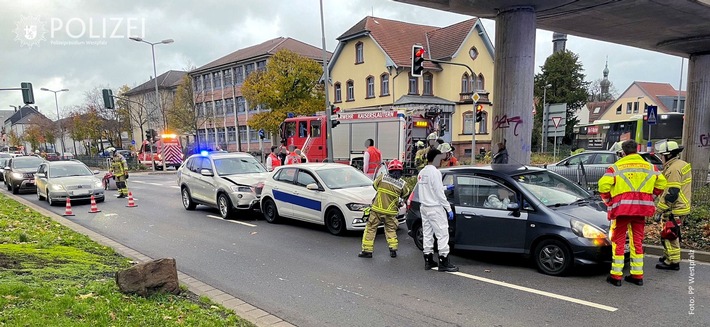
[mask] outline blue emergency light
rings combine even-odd
[[[205,150],[203,150],[200,152],[201,156],[208,156],[209,152]]]

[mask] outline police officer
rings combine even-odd
[[[402,178],[403,164],[396,159],[389,162],[387,167],[388,175],[381,175],[375,179],[373,186],[377,191],[375,198],[369,210],[369,218],[366,225],[362,240],[362,252],[357,256],[365,258],[372,258],[372,253],[374,249],[374,241],[379,223],[384,221],[386,238],[392,259],[397,256],[398,242],[396,232],[398,225],[397,217],[400,199],[407,197],[411,190]]]
[[[117,152],[115,148],[111,147],[112,148],[107,149],[111,156],[111,162],[110,171],[114,177],[119,194],[118,193],[118,198],[124,198],[128,196],[128,190],[126,182],[128,178],[128,166],[126,161],[121,154]]]
[[[663,156],[663,175],[667,180],[667,187],[656,206],[656,216],[658,221],[662,216],[666,222],[662,226],[661,237],[664,248],[664,255],[655,268],[665,270],[680,270],[679,264],[681,259],[680,236],[680,226],[685,217],[691,212],[691,202],[692,168],[690,164],[682,160],[678,157],[684,148],[673,141],[664,140],[656,143],[655,152]]]

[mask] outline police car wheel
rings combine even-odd
[[[277,223],[279,219],[278,220],[279,216],[277,208],[273,200],[269,198],[265,198],[262,202],[262,210],[264,218],[268,223]]]
[[[329,209],[326,213],[325,222],[326,226],[331,234],[336,235],[341,235],[345,233],[346,229],[346,225],[345,220],[342,213],[338,209],[332,208],[334,209]]]

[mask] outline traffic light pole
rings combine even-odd
[[[324,77],[325,110],[326,116],[326,138],[327,158],[328,162],[333,162],[333,151],[332,128],[331,112],[329,98],[329,80],[328,61],[326,47],[325,31],[323,13],[323,1],[320,0],[320,17],[321,21],[322,43],[322,53]]]
[[[476,116],[475,118],[476,111],[477,101],[473,101],[472,120],[472,139],[471,160],[471,164],[474,165],[476,161],[476,133],[475,129],[476,123]],[[461,66],[467,68],[472,76],[475,76],[472,68],[465,64],[460,63],[456,63],[431,59],[424,59],[424,61],[428,61],[433,63],[450,65]]]

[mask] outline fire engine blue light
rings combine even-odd
[[[294,114],[289,112],[288,114],[287,112],[287,118],[293,118],[294,116]]]
[[[201,156],[208,156],[209,152],[204,150],[203,150],[200,152]]]
[[[404,114],[402,113],[398,113],[398,117],[403,118],[404,116]]]

